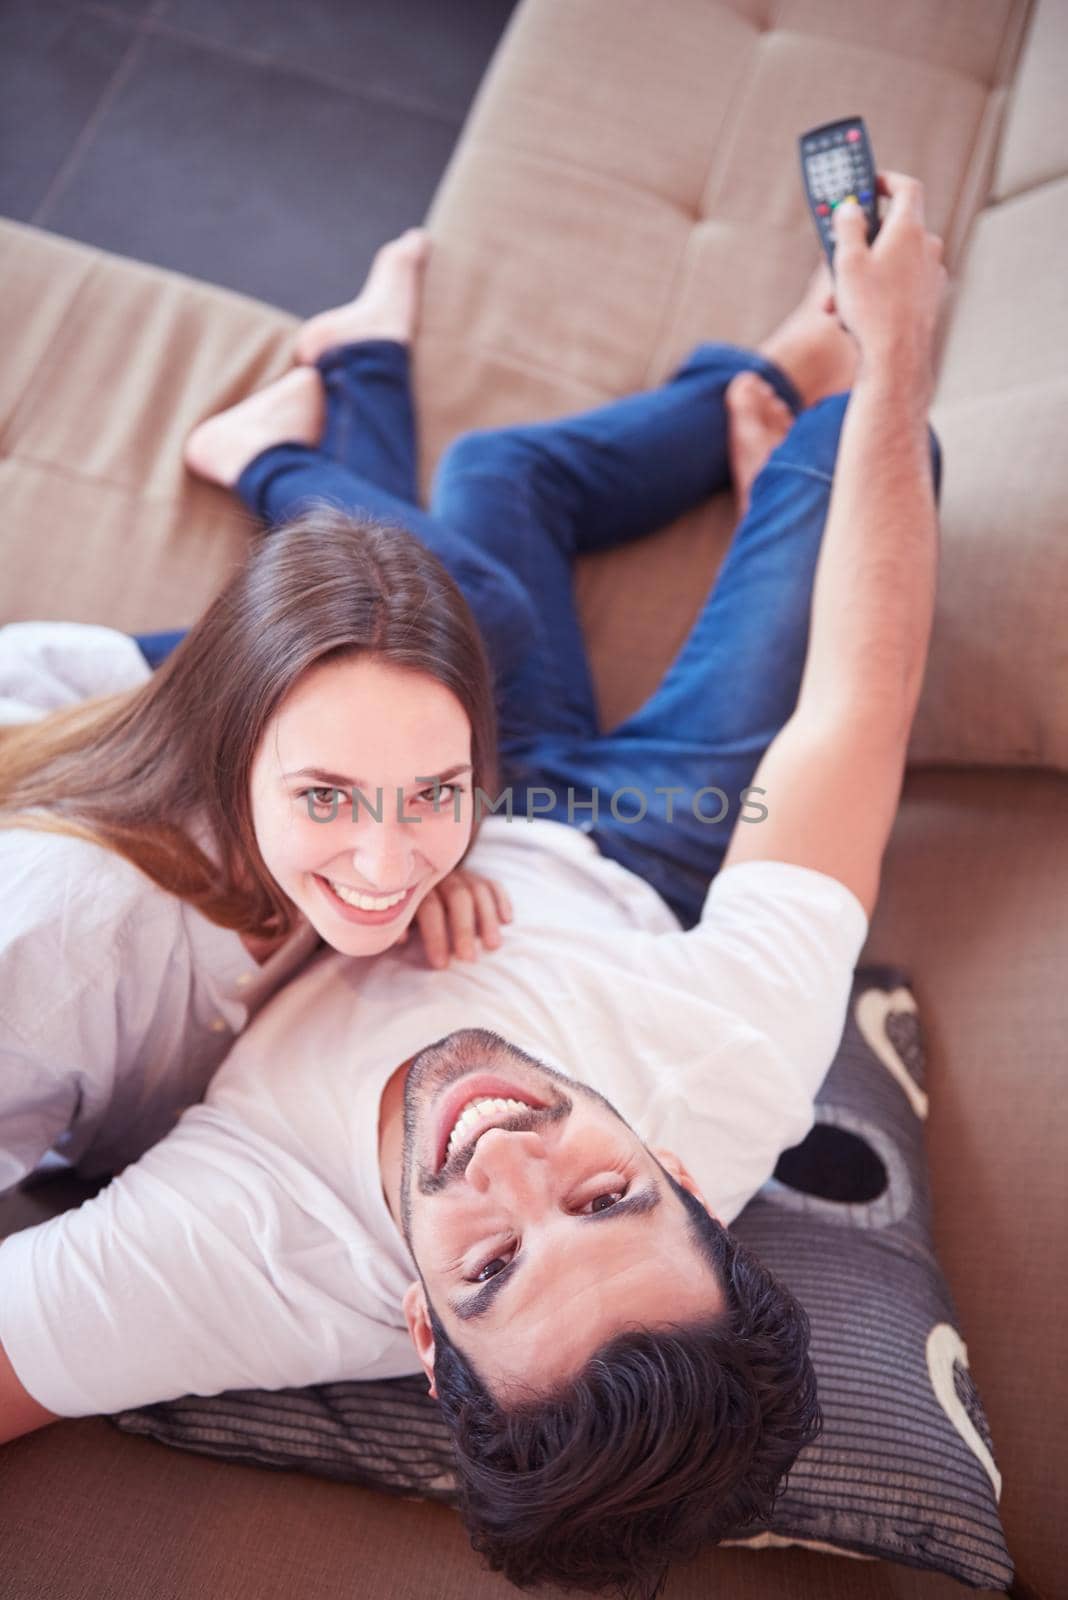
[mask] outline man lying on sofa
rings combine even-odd
[[[197,1107],[90,1202],[0,1244],[0,1440],[63,1417],[105,1413],[171,1397],[425,1372],[454,1439],[466,1523],[478,1549],[512,1580],[650,1593],[668,1562],[768,1516],[783,1475],[820,1426],[805,1313],[726,1228],[812,1121],[812,1102],[836,1050],[898,800],[933,615],[938,531],[927,427],[933,328],[944,281],[939,242],[924,231],[920,185],[896,179],[897,219],[869,252],[859,209],[839,219],[838,308],[860,342],[861,364],[850,395],[835,397],[834,482],[813,602],[811,635],[797,708],[767,748],[754,778],[768,799],[761,826],[736,827],[696,927],[684,932],[656,893],[573,828],[489,818],[475,850],[479,869],[509,885],[517,917],[505,950],[474,965],[430,973],[412,949],[359,963],[325,950],[254,1019]]]

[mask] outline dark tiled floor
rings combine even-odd
[[[304,315],[349,294],[361,281],[378,244],[422,219],[458,136],[466,111],[517,0],[137,0],[4,0],[0,10],[0,211],[53,231],[240,290]]]

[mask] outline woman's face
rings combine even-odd
[[[343,954],[369,957],[395,944],[428,891],[457,866],[469,843],[473,817],[471,729],[466,713],[453,693],[430,677],[366,656],[314,666],[295,686],[267,726],[251,767],[251,807],[257,842],[266,866],[283,891],[330,945]]]

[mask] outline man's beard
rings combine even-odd
[[[439,1192],[452,1179],[422,1165],[418,1160],[417,1135],[419,1111],[451,1083],[475,1070],[507,1075],[509,1068],[531,1069],[550,1081],[555,1092],[552,1104],[529,1112],[529,1126],[540,1126],[570,1114],[575,1092],[599,1101],[622,1125],[631,1128],[615,1107],[599,1093],[517,1047],[489,1029],[460,1029],[425,1047],[412,1058],[405,1081],[401,1181],[401,1224],[406,1244],[412,1249],[411,1212],[413,1185],[425,1196]],[[527,1121],[517,1114],[517,1127]]]

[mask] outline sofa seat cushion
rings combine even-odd
[[[0,379],[0,486],[5,508],[4,620],[69,620],[99,622],[134,633],[190,625],[207,606],[247,550],[254,521],[230,494],[192,477],[182,463],[183,440],[198,420],[276,377],[289,366],[294,318],[241,296],[52,236],[34,228],[0,220],[4,361]]]

